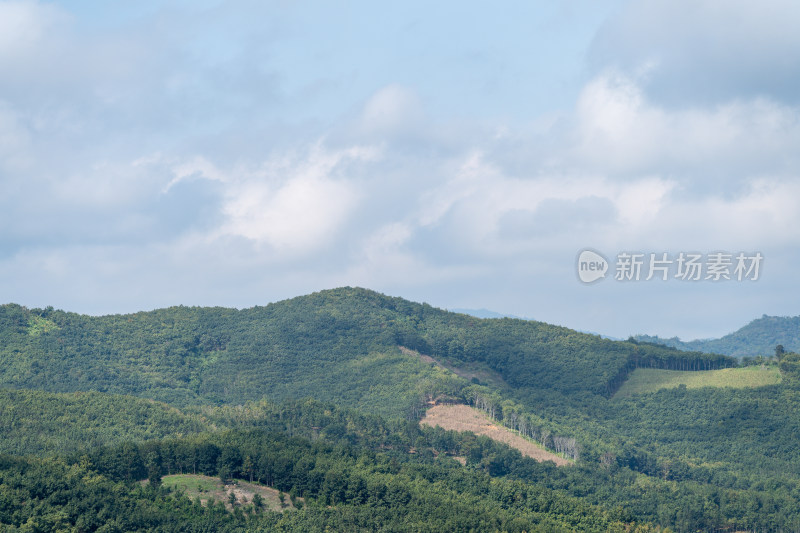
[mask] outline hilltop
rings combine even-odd
[[[148,398],[178,406],[239,404],[264,398],[274,401],[310,397],[354,407],[364,407],[386,416],[416,417],[431,395],[458,392],[467,381],[443,366],[433,365],[400,351],[405,347],[436,358],[450,368],[479,364],[500,377],[521,401],[562,404],[561,398],[571,395],[610,396],[632,369],[640,365],[684,370],[729,367],[736,362],[723,356],[684,352],[652,345],[613,341],[540,322],[511,319],[479,319],[359,288],[340,288],[244,310],[217,308],[177,307],[125,315],[94,317],[49,309],[29,309],[13,304],[0,306],[0,386],[62,392],[89,390]]]

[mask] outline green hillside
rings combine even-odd
[[[689,341],[682,341],[676,337],[670,338],[663,338],[656,336],[640,335],[634,336],[637,340],[660,344],[688,351],[698,351],[724,354],[737,357],[755,357],[760,356],[769,357],[773,355],[777,345],[782,345],[788,351],[800,351],[800,316],[789,317],[769,316],[765,315],[760,318],[752,321],[738,330],[718,339],[705,339]]]
[[[276,401],[307,396],[352,406],[360,406],[390,416],[411,416],[433,392],[454,392],[465,381],[440,367],[403,353],[399,347],[407,347],[456,365],[481,362],[500,375],[511,388],[528,390],[523,397],[545,390],[561,395],[610,395],[634,367],[642,365],[681,369],[726,367],[735,363],[725,357],[681,352],[660,347],[613,341],[538,322],[511,319],[481,320],[361,289],[343,288],[244,310],[178,307],[128,315],[93,317],[52,310],[31,310],[15,305],[0,306],[0,386],[63,392],[90,390],[150,398],[174,405],[233,404],[267,398]],[[549,402],[549,392],[538,399]]]
[[[361,405],[388,415],[405,416],[413,406],[421,403],[428,389],[447,389],[454,376],[401,353],[395,340],[397,314],[380,306],[382,297],[366,291],[335,291],[245,310],[179,307],[129,315],[93,317],[51,310],[29,310],[12,304],[1,307],[0,315],[0,386],[63,392],[91,390],[153,399],[177,406],[234,404],[264,398],[276,400],[309,396],[354,406]]]
[[[107,511],[123,524],[133,525],[130,508],[157,509],[158,523],[214,523],[205,529],[242,531],[253,508],[246,505],[216,509],[188,503],[156,484],[159,475],[185,474],[251,479],[308,501],[302,510],[260,517],[255,523],[288,531],[385,530],[429,530],[621,530],[666,525],[676,531],[792,531],[800,528],[800,457],[796,443],[800,418],[799,356],[786,354],[779,369],[735,368],[737,360],[728,356],[677,350],[640,341],[614,341],[539,322],[506,318],[485,320],[361,289],[341,288],[244,310],[178,307],[128,315],[93,317],[49,309],[30,309],[11,304],[0,306],[0,432],[3,450],[18,455],[61,453],[60,459],[0,459],[0,523],[18,526],[43,515],[75,525],[75,506],[87,506],[85,498],[109,499],[116,490],[125,504]],[[424,410],[434,403],[468,403],[504,426],[575,462],[567,469],[539,463],[485,437],[419,426]],[[20,506],[33,499],[42,505],[38,516]],[[65,494],[49,479],[67,474]],[[757,384],[753,372],[764,372],[768,380]],[[37,485],[56,492],[34,493]],[[149,476],[151,489],[138,483]]]
[[[416,428],[394,427],[322,406],[308,404],[280,409],[281,416],[264,419],[269,429],[242,429],[178,439],[96,448],[90,454],[45,460],[0,455],[0,529],[11,531],[210,531],[221,532],[280,531],[307,532],[340,531],[415,531],[432,532],[491,531],[528,532],[647,532],[655,530],[617,507],[593,504],[564,490],[520,479],[524,476],[546,477],[552,467],[522,457],[519,453],[485,439]],[[241,490],[225,503],[209,494],[224,483],[233,494],[236,483],[250,487],[257,485],[274,488],[292,510],[273,511],[267,502],[242,498]],[[442,445],[455,453],[470,453],[467,467],[446,456]],[[185,486],[175,483],[175,474],[192,474],[181,478]],[[287,418],[300,435],[289,435]],[[191,491],[186,486],[186,479],[194,479]],[[305,434],[320,431],[312,440]]]
[[[162,403],[126,396],[110,395],[96,392],[50,393],[41,391],[0,389],[0,452],[21,455],[42,455],[83,450],[102,445],[169,437],[176,437],[209,431],[215,427],[204,417],[187,414]]]
[[[110,524],[122,531],[147,530],[280,531],[371,530],[414,531],[657,531],[655,525],[686,531],[789,530],[800,520],[796,499],[769,470],[762,470],[761,479],[770,480],[769,487],[752,484],[732,485],[707,465],[704,482],[690,479],[679,463],[658,464],[655,476],[635,472],[629,465],[649,460],[645,454],[622,455],[612,462],[581,462],[567,469],[540,463],[486,437],[412,425],[307,401],[283,406],[264,404],[228,412],[242,421],[237,429],[180,438],[97,447],[87,453],[46,460],[0,456],[0,524],[54,531],[74,527],[92,532]],[[192,502],[181,489],[158,488],[160,478],[177,474],[215,477],[230,484],[237,480],[263,484],[283,492],[287,500],[303,498],[302,510],[274,514],[250,501],[236,500],[233,505],[201,503],[203,486]],[[686,405],[684,423],[693,423],[706,432],[713,428],[717,448],[707,453],[718,455],[730,445],[718,436],[725,431],[713,409],[723,398],[717,397]],[[648,431],[661,431],[656,412],[643,410],[638,424]],[[680,439],[684,429],[669,428],[668,436]]]
[[[687,371],[677,371],[641,368],[634,371],[615,395],[615,398],[631,396],[655,391],[665,388],[674,388],[683,385],[690,389],[705,387],[721,387],[744,388],[758,387],[778,384],[781,380],[781,376],[777,366],[772,365],[763,367],[759,366],[754,366],[695,372]]]

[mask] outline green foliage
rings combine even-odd
[[[223,510],[194,506],[190,500],[176,497],[166,490],[110,480],[90,468],[57,460],[26,459],[0,455],[0,529],[7,531],[152,531],[202,530],[226,532],[243,531],[245,524]]]
[[[389,326],[393,313],[381,308],[379,296],[362,290],[370,298],[353,300],[333,291],[258,308],[243,310],[176,307],[147,313],[91,317],[53,310],[47,317],[57,328],[39,328],[37,336],[28,334],[28,322],[40,320],[35,312],[15,305],[0,306],[0,386],[66,392],[91,390],[151,398],[178,406],[241,403],[266,397],[275,400],[308,396],[366,407],[388,415],[405,416],[422,402],[428,389],[452,389],[458,379],[415,358],[402,355],[395,341],[395,330]]]
[[[59,330],[58,326],[52,321],[39,315],[32,314],[29,319],[29,323],[27,331],[28,335],[36,337],[44,333]]]
[[[150,398],[175,405],[238,404],[266,397],[274,401],[310,396],[351,406],[357,406],[390,416],[416,416],[430,394],[457,393],[467,380],[398,350],[401,345],[459,364],[479,364],[498,374],[507,385],[531,395],[544,389],[562,395],[610,395],[632,369],[645,364],[662,368],[714,368],[733,364],[716,356],[685,353],[661,347],[611,341],[542,323],[508,319],[484,320],[456,314],[361,289],[346,288],[322,292],[256,308],[242,310],[178,307],[128,315],[92,317],[51,310],[46,315],[14,305],[0,306],[0,386],[64,392],[91,390]],[[38,335],[28,335],[29,323],[42,319],[56,326],[38,329]]]
[[[707,482],[720,486],[743,488],[762,485],[793,487],[800,483],[800,458],[796,453],[796,436],[800,430],[800,396],[795,390],[782,385],[735,389],[729,388],[673,388],[633,397],[618,399],[608,403],[602,416],[607,429],[619,438],[620,446],[616,451],[619,456],[636,454],[649,456],[650,466],[636,469],[654,476],[665,475],[656,464],[669,468],[668,479]],[[634,452],[633,443],[639,443],[639,450]]]
[[[492,471],[517,469],[520,475],[527,475],[525,464],[543,473],[546,468],[486,439],[476,441],[474,437],[450,434],[450,445],[459,448],[469,446],[476,451],[476,468],[465,468],[451,460],[435,459],[433,454],[408,454],[411,441],[441,440],[441,436],[417,428],[411,433],[399,428],[381,436],[350,435],[357,444],[335,443],[322,438],[314,440],[263,430],[229,432],[190,439],[143,444],[138,447],[139,457],[155,452],[176,471],[195,469],[195,459],[200,450],[212,446],[220,457],[227,455],[255,457],[257,480],[281,490],[280,494],[298,494],[308,502],[300,512],[285,514],[277,525],[291,525],[291,530],[317,530],[313,524],[338,530],[352,530],[356,526],[371,530],[387,528],[405,531],[446,531],[483,530],[488,527],[504,531],[622,531],[632,520],[621,520],[616,514],[544,486],[534,486],[520,480],[493,476]],[[99,449],[90,458],[98,472],[117,480],[136,480],[135,472],[117,466],[118,458],[131,453],[126,449]],[[331,417],[324,424],[352,416],[345,412],[335,413],[321,406],[306,403],[291,415],[293,425],[308,417],[319,423],[319,416]],[[207,463],[199,472],[210,476],[224,466]],[[243,475],[242,470],[234,470],[234,478]],[[356,431],[373,429],[368,425]]]
[[[404,531],[468,531],[472,530],[531,531],[646,531],[648,526],[637,526],[612,513],[559,492],[511,479],[496,479],[480,471],[465,469],[453,461],[426,460],[408,455],[376,453],[366,449],[350,448],[263,432],[245,432],[192,441],[167,441],[137,449],[129,446],[97,451],[92,458],[93,468],[56,460],[43,461],[0,456],[0,525],[5,530],[57,530],[106,531],[110,527],[122,531],[264,531],[383,530]],[[247,451],[258,459],[260,477],[268,477],[279,488],[303,493],[310,503],[301,510],[282,514],[265,511],[246,517],[239,508],[232,514],[219,505],[200,506],[178,492],[135,483],[136,473],[119,467],[120,458],[156,452],[160,457],[175,461],[173,450],[196,453],[205,445],[216,446],[222,455],[228,450]],[[191,468],[191,458],[184,456],[185,463],[172,462],[175,468]]]
[[[126,396],[110,395],[96,392],[50,393],[40,391],[0,389],[0,452],[21,455],[34,454],[39,455],[69,452],[125,441],[153,439],[197,433],[210,430],[212,426],[204,417],[185,413],[162,403]]]
[[[782,384],[739,390],[681,387],[610,399],[636,369],[689,370],[693,379],[706,380],[698,371],[734,367],[736,360],[722,355],[684,352],[639,341],[616,342],[537,322],[509,319],[481,320],[361,289],[344,288],[244,310],[178,307],[130,315],[90,317],[52,310],[30,310],[13,304],[0,306],[0,388],[0,448],[19,454],[48,454],[56,450],[75,451],[68,462],[10,458],[0,483],[0,523],[21,527],[44,516],[61,522],[44,530],[75,527],[82,513],[123,530],[167,530],[176,523],[207,530],[451,530],[623,530],[635,521],[669,526],[679,531],[797,530],[799,526],[800,462],[795,452],[800,406],[796,383],[800,359],[787,352],[781,360]],[[283,514],[264,512],[249,520],[247,504],[232,514],[217,506],[201,508],[160,486],[142,487],[137,481],[178,473],[260,480],[292,496],[308,497],[301,511]],[[484,437],[420,428],[415,421],[432,398],[460,399],[482,409],[503,424],[580,460],[568,469],[537,463]],[[119,491],[121,504],[103,512],[83,501],[95,486],[102,487],[92,496],[103,502]],[[49,485],[58,475],[70,480],[62,493]],[[306,397],[331,402],[335,406],[299,399]],[[466,468],[449,457],[465,458]],[[146,399],[165,401],[181,411]]]
[[[635,395],[654,391],[664,388],[673,388],[682,385],[688,388],[717,387],[750,388],[778,384],[782,380],[777,366],[773,365],[765,366],[753,366],[706,371],[678,371],[640,368],[634,371],[620,389],[616,392],[615,398]]]
[[[783,353],[780,360],[779,367],[781,372],[786,379],[794,383],[800,382],[800,354],[794,353]]]
[[[489,516],[498,530],[612,530],[631,521],[656,523],[682,531],[747,530],[793,530],[800,517],[797,493],[786,489],[793,485],[756,483],[710,466],[691,472],[677,460],[672,464],[663,464],[645,452],[625,448],[610,465],[583,463],[567,468],[556,468],[550,463],[538,463],[501,444],[484,437],[380,419],[307,401],[291,406],[259,406],[263,418],[251,420],[252,428],[189,438],[95,450],[88,459],[100,473],[115,480],[134,480],[141,474],[135,465],[154,453],[161,458],[163,468],[215,475],[224,464],[214,457],[253,457],[257,481],[306,499],[307,516],[348,530],[354,527],[349,521],[340,523],[335,516],[359,516],[375,530],[378,524],[412,530],[457,530],[466,523],[479,530]],[[699,397],[692,400],[698,409],[722,398]],[[714,455],[729,445],[716,437]],[[467,457],[467,467],[463,467],[447,456]],[[339,512],[321,517],[316,514],[329,506]],[[233,478],[243,478],[242,464],[231,472]],[[717,424],[719,417],[702,428],[704,433]],[[636,473],[630,468],[654,471],[648,476]],[[641,416],[658,419],[660,415],[654,410]],[[709,392],[722,393],[726,390],[702,389],[693,393]],[[285,516],[286,524],[301,518]],[[422,516],[432,524],[423,528]],[[659,395],[679,392],[664,390]],[[698,442],[695,450],[707,444]]]
[[[260,494],[256,493],[253,497],[252,502],[254,507],[258,510],[259,510],[264,506],[264,502],[263,498]]]

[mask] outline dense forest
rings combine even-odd
[[[453,374],[402,353],[399,347],[404,346],[454,364],[481,363],[500,375],[510,388],[564,395],[610,396],[629,371],[638,366],[680,369],[707,369],[736,365],[736,360],[723,356],[684,352],[655,345],[612,341],[543,323],[513,319],[481,320],[361,289],[346,288],[317,293],[274,304],[243,310],[179,307],[129,315],[92,317],[48,309],[28,309],[15,305],[0,306],[0,386],[62,392],[93,390],[148,398],[179,406],[241,403],[266,397],[274,401],[307,396],[368,409],[390,416],[407,416],[433,392],[456,390],[460,385]]]
[[[676,531],[800,531],[800,458],[795,441],[800,428],[800,356],[789,351],[780,353],[781,384],[743,389],[678,387],[618,399],[613,394],[636,368],[702,371],[737,366],[738,359],[713,353],[687,352],[642,341],[613,341],[534,321],[477,318],[361,289],[342,288],[245,310],[179,307],[126,315],[92,317],[51,309],[30,309],[12,304],[0,306],[0,442],[0,514],[0,523],[20,530],[307,531],[621,531],[669,529]],[[205,506],[159,484],[162,475],[197,474],[264,483],[306,503],[298,511],[272,512],[244,503],[230,511],[221,506]],[[417,421],[435,401],[465,403],[483,411],[503,425],[576,462],[567,468],[538,462],[485,437],[422,426]]]

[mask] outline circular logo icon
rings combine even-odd
[[[579,252],[577,259],[577,274],[580,281],[587,284],[593,283],[599,280],[604,279],[609,267],[609,263],[605,257],[597,251],[590,249],[585,249]]]

